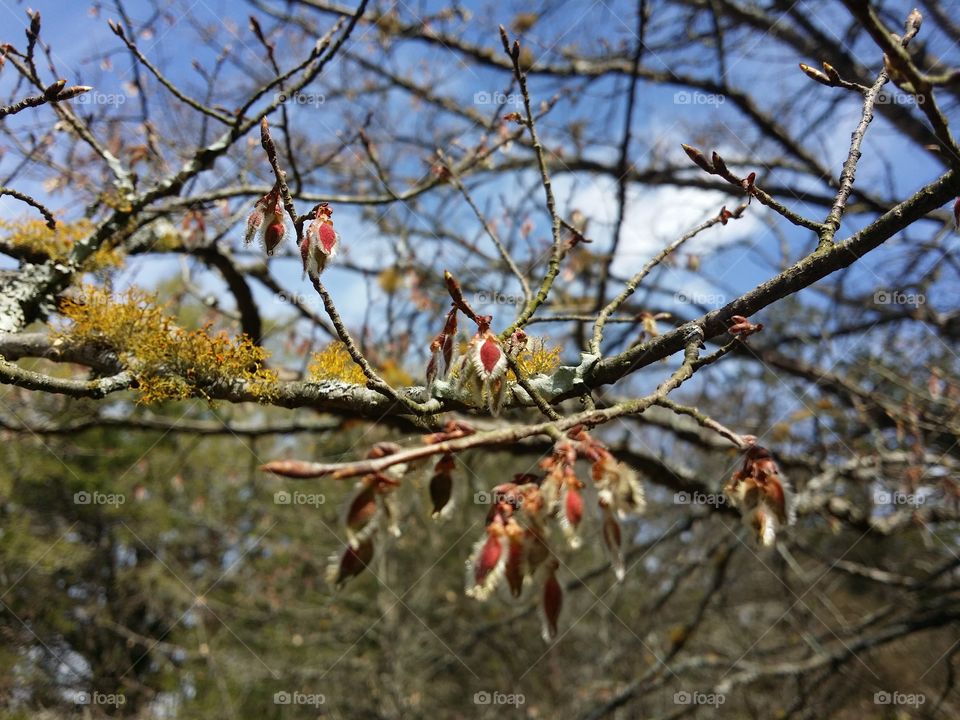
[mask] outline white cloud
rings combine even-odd
[[[730,210],[737,205],[736,199],[722,192],[670,186],[649,188],[634,185],[628,189],[624,225],[613,268],[614,272],[626,275],[633,274],[658,252],[686,232],[719,213],[725,204]],[[611,178],[592,178],[571,192],[560,191],[559,197],[570,197],[570,207],[564,210],[568,214],[576,207],[590,219],[588,233],[598,244],[594,251],[600,251],[608,245],[615,226],[618,208],[616,183]],[[759,215],[764,209],[758,203],[754,203],[741,219],[713,227],[689,241],[683,250],[704,254],[764,230]]]

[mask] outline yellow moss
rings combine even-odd
[[[15,221],[0,220],[0,230],[7,231],[4,240],[14,247],[28,252],[42,254],[56,260],[65,260],[74,244],[88,236],[93,230],[93,225],[87,218],[71,222],[59,221],[55,229],[51,230],[42,219],[28,219]],[[123,266],[123,255],[115,249],[103,246],[84,263],[83,269],[89,271],[96,269]]]
[[[343,343],[336,340],[321,351],[313,353],[308,369],[310,378],[315,381],[337,380],[355,385],[365,385],[367,379],[359,365],[354,362]]]
[[[209,324],[199,329],[187,330],[178,326],[165,307],[158,304],[156,296],[135,288],[115,297],[102,288],[84,285],[75,299],[63,299],[60,306],[61,314],[71,322],[60,334],[62,341],[99,345],[116,353],[122,362],[136,373],[141,403],[193,397],[211,399],[207,392],[212,384],[244,381],[258,399],[268,399],[277,378],[276,372],[263,367],[269,354],[245,335],[233,339],[225,331],[213,332]]]
[[[562,348],[558,346],[547,349],[547,338],[530,338],[525,349],[516,358],[516,363],[524,377],[530,377],[541,374],[546,375],[552,374],[560,366],[560,356]],[[508,375],[509,379],[516,380],[511,370]]]

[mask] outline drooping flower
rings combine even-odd
[[[608,451],[601,449],[592,467],[592,476],[598,492],[598,498],[601,506],[608,508],[622,519],[629,515],[643,513],[646,507],[645,493],[637,473],[629,466],[616,460]]]
[[[307,227],[301,241],[300,248],[304,277],[308,274],[313,278],[318,278],[329,262],[339,250],[340,240],[339,234],[335,231],[332,219],[332,210],[327,203],[322,203],[316,208],[315,217]]]
[[[506,547],[508,540],[503,522],[499,517],[487,526],[485,537],[478,542],[470,559],[467,564],[468,576],[466,594],[478,600],[486,600],[493,592],[504,575],[508,551]]]
[[[244,241],[245,246],[251,244],[255,239],[259,240],[266,250],[267,255],[272,255],[276,248],[286,235],[286,229],[284,215],[284,209],[280,195],[279,187],[275,186],[272,190],[257,201],[247,220]]]
[[[519,598],[522,592],[525,573],[525,552],[524,537],[525,533],[522,531],[514,537],[510,537],[505,568],[505,574],[511,594],[514,598]]]
[[[583,515],[583,501],[582,496],[578,488],[568,483],[565,487],[563,506],[563,512],[561,516],[561,525],[571,548],[578,549],[582,543],[579,533],[579,528]]]
[[[449,513],[451,506],[450,502],[452,494],[452,471],[455,466],[454,456],[448,453],[443,455],[434,467],[434,474],[430,481],[429,490],[433,506],[432,515],[435,519]]]
[[[773,547],[781,530],[795,523],[795,508],[791,485],[768,450],[753,444],[746,451],[742,468],[734,472],[724,489],[732,504],[740,510],[743,521],[752,532],[758,543],[765,547]]]
[[[603,536],[615,575],[618,581],[622,581],[625,576],[625,566],[622,545],[622,537],[620,525],[610,508],[601,504],[603,515]]]
[[[559,616],[562,608],[563,596],[562,589],[556,578],[556,559],[548,571],[544,583],[543,591],[542,608],[544,621],[543,638],[549,642],[557,636]]]
[[[374,549],[373,539],[369,538],[355,547],[348,545],[341,555],[333,555],[330,559],[326,573],[327,581],[337,589],[341,588],[348,580],[360,574],[369,564],[373,557]]]
[[[399,467],[402,475],[402,466],[397,465],[384,472],[376,472],[363,476],[356,485],[356,493],[347,508],[345,520],[345,525],[348,544],[355,548],[373,536],[378,529],[385,529],[395,536],[400,536],[396,510],[393,505],[392,493],[400,484],[399,475],[389,472]],[[383,449],[374,445],[367,457],[383,457]],[[378,445],[392,445],[387,442]]]

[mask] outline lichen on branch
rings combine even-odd
[[[269,400],[278,375],[264,365],[270,354],[244,334],[233,338],[225,331],[214,331],[210,324],[191,330],[180,327],[166,306],[159,304],[155,295],[134,287],[116,296],[106,289],[84,284],[74,296],[60,300],[60,314],[69,322],[57,333],[59,342],[93,345],[115,354],[121,363],[134,373],[142,404],[196,397],[212,400],[211,386],[242,383],[260,400]]]

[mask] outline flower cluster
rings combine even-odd
[[[562,590],[555,575],[560,563],[549,544],[549,520],[557,523],[571,547],[576,548],[582,543],[579,533],[584,514],[583,490],[586,484],[576,476],[575,466],[579,459],[588,461],[604,529],[603,534],[617,579],[623,579],[624,568],[620,521],[628,515],[642,512],[645,506],[643,490],[635,471],[615,460],[606,447],[592,438],[581,428],[576,428],[555,445],[553,453],[541,463],[544,475],[523,474],[493,488],[484,535],[476,544],[467,565],[467,595],[485,601],[503,582],[512,596],[519,597],[527,584],[540,587],[545,637],[554,638],[562,602]]]
[[[485,408],[496,418],[509,397],[511,383],[518,381],[516,373],[524,376],[553,373],[559,365],[560,348],[547,349],[545,340],[539,339],[528,349],[528,337],[524,331],[518,329],[504,342],[491,331],[492,316],[477,314],[466,300],[456,279],[447,270],[444,277],[447,289],[453,301],[441,331],[429,344],[430,357],[426,370],[427,393],[431,393],[436,380],[445,378],[449,375],[456,379],[456,387],[469,398],[472,405]],[[459,355],[455,357],[458,323],[458,316],[461,312],[476,325],[477,331],[466,343]]]
[[[384,472],[376,472],[365,475],[357,482],[354,494],[347,508],[345,520],[347,547],[339,554],[332,555],[329,560],[326,576],[331,585],[340,588],[350,579],[360,574],[368,566],[374,555],[375,537],[378,531],[385,530],[395,537],[400,535],[397,519],[397,511],[392,495],[408,467],[399,463]],[[398,452],[399,446],[393,443],[377,443],[368,453],[367,458],[379,458]]]
[[[742,468],[734,473],[724,489],[734,505],[740,510],[744,522],[753,532],[758,542],[765,547],[773,547],[781,528],[795,523],[795,509],[791,485],[768,450],[758,445],[751,445],[746,451]]]
[[[286,235],[286,228],[284,218],[284,209],[278,184],[274,188],[256,202],[254,209],[248,217],[245,231],[244,244],[249,245],[256,239],[262,244],[266,251],[267,255],[272,255]]]
[[[460,357],[455,366],[455,370],[459,387],[469,394],[474,404],[482,406],[486,405],[492,415],[498,415],[505,399],[507,387],[506,373],[508,367],[505,353],[498,338],[490,330],[485,321],[479,325],[477,333],[468,341],[466,350]]]

